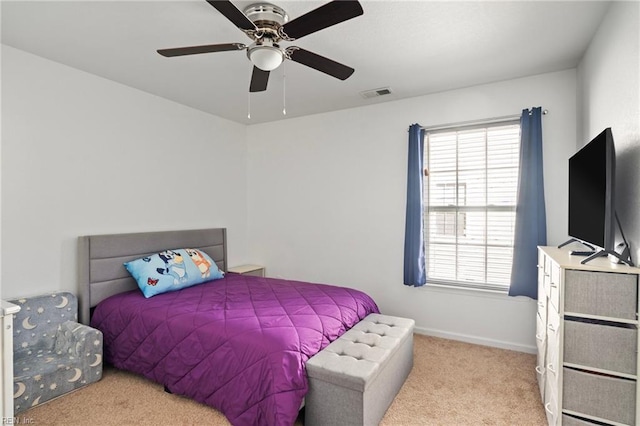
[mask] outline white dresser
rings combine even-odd
[[[639,368],[638,345],[638,279],[640,269],[609,262],[606,257],[595,259],[584,265],[580,263],[585,257],[570,256],[569,250],[552,247],[538,247],[538,304],[536,336],[538,353],[536,370],[541,396],[546,412],[549,425],[594,425],[604,423],[614,425],[640,425],[638,375]]]
[[[2,328],[2,333],[0,339],[0,360],[0,381],[2,384],[0,395],[0,414],[3,420],[2,424],[12,421],[14,415],[13,386],[13,315],[20,311],[20,307],[3,300],[0,303],[0,325]]]

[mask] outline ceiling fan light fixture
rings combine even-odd
[[[279,48],[269,45],[258,45],[254,47],[252,47],[248,50],[247,54],[252,63],[258,68],[264,71],[272,71],[280,66],[284,59],[283,53]]]

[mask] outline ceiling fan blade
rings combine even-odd
[[[266,91],[268,82],[270,72],[262,70],[255,66],[254,65],[250,86],[250,92],[257,92]]]
[[[241,50],[246,48],[245,44],[237,43],[230,43],[226,44],[205,45],[177,48],[161,49],[156,51],[162,56],[169,57],[180,56],[216,52]]]
[[[352,68],[327,58],[306,50],[297,47],[291,48],[291,47],[286,49],[289,56],[289,58],[295,62],[305,65],[332,76],[341,80],[345,80],[351,76],[355,70]]]
[[[242,30],[257,30],[257,28],[251,20],[234,5],[230,1],[226,0],[207,0],[208,3],[216,9],[237,27]]]
[[[362,7],[357,0],[334,0],[295,19],[283,25],[281,30],[289,39],[298,39],[312,33],[362,15],[363,11]]]

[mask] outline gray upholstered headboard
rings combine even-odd
[[[213,259],[222,271],[227,272],[226,228],[206,229],[102,235],[82,236],[78,238],[78,261],[79,283],[81,291],[80,306],[80,323],[89,324],[91,308],[110,296],[137,288],[137,284],[124,267],[122,263],[168,249],[189,248],[196,248],[204,251]]]

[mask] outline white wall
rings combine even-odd
[[[77,292],[76,261],[76,238],[80,235],[224,226],[228,228],[230,261],[243,261],[246,255],[246,127],[3,45],[2,50],[2,294],[5,299],[51,291],[66,290]]]
[[[544,156],[549,245],[566,241],[567,159],[576,149],[576,70],[565,71],[335,112],[248,127],[249,253],[253,261],[266,265],[268,275],[344,285],[362,289],[374,297],[383,313],[413,317],[420,332],[527,351],[534,351],[535,302],[528,299],[454,289],[434,288],[411,288],[403,285],[403,249],[406,193],[407,131],[410,124],[417,122],[425,126],[519,114],[525,108],[540,106],[550,111],[543,119]]]
[[[543,118],[549,245],[566,240],[566,160],[576,149],[576,70],[554,73],[331,113],[245,127],[2,45],[2,281],[3,298],[60,290],[76,291],[76,236],[86,234],[222,226],[229,228],[231,264],[248,261],[265,263],[269,275],[346,285],[366,290],[377,300],[383,312],[413,317],[422,332],[529,351],[534,349],[535,303],[527,299],[440,288],[410,288],[402,285],[402,259],[406,181],[407,127],[416,121],[425,126],[517,114],[524,108],[540,105],[551,112]]]
[[[609,10],[578,68],[579,129],[578,147],[581,147],[607,127],[611,127],[616,148],[616,207],[624,232],[632,248],[633,259],[637,265],[640,261],[640,8],[639,2],[614,2]]]

